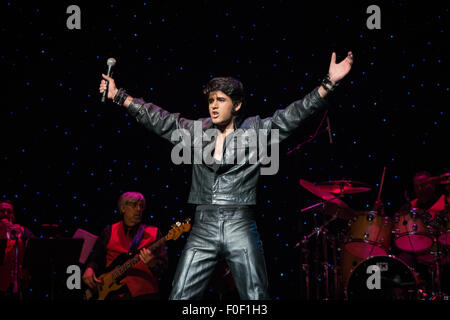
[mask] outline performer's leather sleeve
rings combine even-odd
[[[303,121],[313,114],[328,107],[327,101],[318,94],[318,86],[312,91],[305,95],[303,99],[298,100],[292,103],[285,108],[278,110],[270,117],[262,119],[257,115],[246,119],[252,122],[250,126],[256,129],[279,129],[280,142],[288,137],[294,130],[300,126]],[[188,131],[192,134],[195,121],[180,117],[180,113],[171,113],[151,103],[147,103],[142,98],[133,99],[128,108],[128,112],[135,117],[138,122],[144,125],[144,127],[174,144],[178,141],[171,141],[172,132],[177,129],[184,129]],[[198,120],[207,121],[210,119],[204,118]]]
[[[187,119],[180,116],[180,113],[171,113],[151,103],[146,102],[140,98],[134,98],[127,109],[129,113],[136,118],[137,122],[141,123],[145,128],[167,140],[173,144],[177,144],[178,140],[173,141],[171,138],[174,130],[181,129],[187,130],[191,135],[193,132],[194,124],[194,120]]]
[[[312,91],[305,95],[303,99],[298,100],[292,103],[285,108],[284,109],[276,110],[272,116],[264,119],[260,119],[259,116],[255,117],[255,127],[258,129],[267,129],[265,130],[275,129],[279,129],[279,143],[285,139],[296,129],[301,125],[301,123],[315,113],[325,109],[329,107],[327,100],[321,97],[318,92],[318,86]]]

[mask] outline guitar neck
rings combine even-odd
[[[115,279],[119,278],[124,274],[132,267],[137,263],[140,261],[139,255],[137,254],[132,258],[130,259],[126,262],[118,267],[115,268],[113,272],[113,278]],[[164,244],[167,240],[167,235],[158,240],[158,241],[152,243],[147,246],[144,247],[147,248],[151,251],[155,250],[155,249]]]

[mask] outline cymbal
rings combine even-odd
[[[334,195],[330,193],[323,190],[316,185],[306,180],[302,179],[300,179],[300,185],[306,189],[320,198],[327,201],[331,201],[337,204],[342,205],[346,205],[346,204]]]
[[[318,183],[316,187],[325,192],[333,193],[338,194],[350,194],[370,191],[372,188],[365,183],[356,181],[348,180],[337,180],[331,181],[332,180],[324,182]]]
[[[324,214],[331,216],[335,216],[339,218],[348,220],[352,218],[355,214],[354,210],[349,207],[346,203],[332,194],[322,190],[312,183],[306,180],[300,179],[300,185],[323,200],[325,200],[323,204],[323,210]]]
[[[426,179],[425,179],[421,182],[420,182],[421,184],[426,183],[433,182],[436,184],[450,184],[450,173],[444,173],[444,174],[434,177],[430,177]]]

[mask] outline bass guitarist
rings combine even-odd
[[[138,253],[140,261],[131,267],[119,280],[121,287],[108,293],[107,299],[120,300],[142,299],[155,300],[160,299],[158,277],[162,275],[168,264],[167,252],[164,245],[159,247],[157,251],[150,251],[146,247],[163,237],[157,227],[144,225],[142,221],[142,215],[146,205],[145,197],[140,193],[134,192],[126,192],[119,197],[118,208],[122,216],[122,221],[106,227],[96,243],[87,261],[86,269],[82,278],[85,284],[94,292],[104,283],[99,275],[104,273],[106,269],[110,268],[122,260],[124,261]]]

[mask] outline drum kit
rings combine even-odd
[[[319,202],[300,211],[304,212],[314,209],[322,214],[324,223],[319,227],[315,227],[310,234],[304,236],[297,246],[302,248],[302,289],[306,290],[305,296],[307,300],[311,299],[311,292],[316,289],[315,299],[325,300],[334,299],[358,300],[362,299],[367,300],[385,299],[390,300],[424,300],[433,297],[440,299],[448,299],[448,293],[441,292],[442,266],[450,266],[450,214],[448,207],[433,217],[426,211],[416,208],[402,209],[392,217],[386,216],[380,198],[385,173],[384,169],[377,200],[372,210],[360,211],[350,208],[343,200],[345,196],[366,192],[372,190],[371,186],[362,182],[350,180],[332,180],[315,184],[300,178],[300,185],[308,191],[320,198]],[[409,265],[400,257],[402,252],[414,256],[416,261],[426,266],[431,273],[430,278],[431,288],[426,288],[426,280],[420,277],[414,266]],[[450,185],[450,173],[435,177],[430,177],[428,182]],[[336,220],[347,222],[344,229],[333,234],[329,229],[330,224]],[[315,252],[311,254],[310,242],[314,242]],[[315,258],[314,262],[318,267],[311,264],[311,256]],[[320,284],[314,283],[316,279],[320,279]],[[311,272],[315,266],[316,273]],[[321,236],[321,240],[314,241]]]

